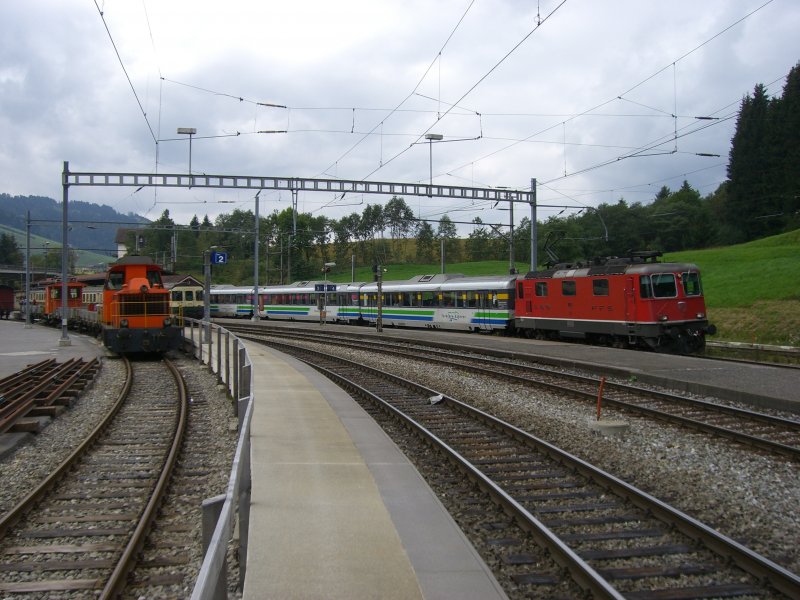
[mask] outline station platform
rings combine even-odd
[[[103,346],[94,338],[69,332],[67,336],[69,345],[62,345],[62,333],[60,328],[54,328],[35,324],[27,328],[22,321],[0,319],[0,379],[22,370],[27,366],[52,358],[61,363],[74,358],[82,358],[87,361],[105,354]]]
[[[486,599],[507,597],[488,569],[421,476],[372,418],[345,392],[305,364],[261,345],[250,343],[246,346],[255,371],[255,408],[252,425],[252,493],[246,578],[243,599],[281,598]]]

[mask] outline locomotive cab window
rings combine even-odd
[[[686,272],[681,275],[682,286],[685,296],[698,296],[702,295],[702,290],[699,273],[695,272]]]
[[[159,271],[152,270],[148,270],[146,274],[149,283],[151,287],[160,286],[162,285],[161,275]]]
[[[594,279],[592,283],[593,287],[593,296],[609,296],[609,283],[608,279]]]
[[[544,297],[548,296],[548,283],[544,281],[539,281],[541,282],[536,282],[535,287],[535,295],[540,297]]]
[[[651,298],[672,298],[677,296],[677,288],[674,274],[670,273],[658,273],[650,276],[646,275],[640,276],[640,295],[642,299]]]
[[[562,296],[576,296],[576,282],[573,280],[566,280],[562,282]]]
[[[124,279],[125,275],[123,272],[113,271],[109,273],[106,284],[106,288],[110,290],[120,290],[124,283]]]

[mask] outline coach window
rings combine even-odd
[[[576,296],[576,282],[573,280],[563,280],[562,283],[562,296]]]
[[[541,282],[536,282],[535,287],[535,295],[540,297],[544,297],[548,296],[548,282],[540,281]]]
[[[607,279],[593,279],[593,296],[609,296],[609,283]]]
[[[178,302],[182,301],[182,292],[178,291],[174,291],[171,293],[171,297],[172,301],[174,301]]]

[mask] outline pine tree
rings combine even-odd
[[[777,160],[776,179],[780,187],[779,196],[776,202],[776,212],[782,212],[781,223],[785,232],[800,227],[800,62],[789,71],[782,96],[775,104],[775,111]]]
[[[743,99],[729,156],[728,175],[731,182],[725,216],[726,222],[733,230],[738,231],[740,239],[731,241],[748,241],[763,236],[766,229],[768,209],[765,203],[774,191],[768,183],[770,134],[769,121],[770,100],[763,85],[757,84],[752,97],[748,96]]]

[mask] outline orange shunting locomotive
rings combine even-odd
[[[162,269],[148,257],[136,256],[125,256],[109,267],[106,277],[103,294],[102,334],[104,345],[114,353],[163,352],[179,347],[180,331],[174,324],[170,312],[169,293],[164,287],[162,281]]]

